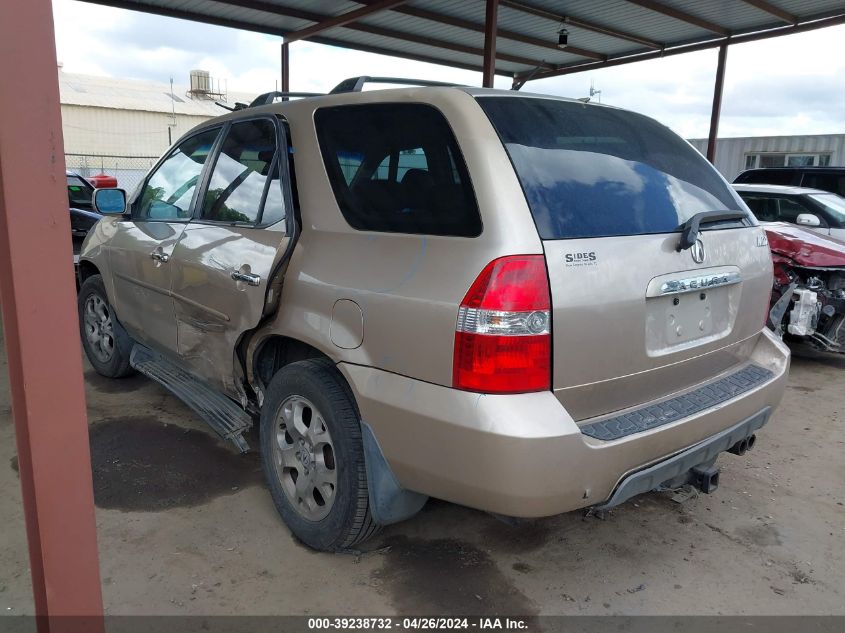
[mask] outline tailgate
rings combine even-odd
[[[556,395],[577,421],[630,407],[698,386],[720,372],[746,362],[763,327],[772,284],[772,265],[765,234],[736,193],[700,154],[668,128],[644,116],[610,107],[535,96],[482,96],[477,98],[504,144],[520,182],[545,251],[552,302],[552,384]],[[700,220],[702,229],[689,249],[679,250],[682,227],[692,231]]]
[[[759,247],[760,227],[702,231],[705,260],[699,264],[694,261],[690,250],[677,252],[678,233],[569,240],[548,240],[544,241],[552,298],[553,350],[553,387],[557,396],[576,420],[585,419],[669,395],[710,379],[715,374],[747,360],[763,325],[771,287],[771,266],[767,250]]]

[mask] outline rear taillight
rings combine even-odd
[[[453,386],[458,389],[488,393],[519,393],[548,390],[551,382],[550,295],[544,257],[540,255],[522,255],[499,258],[487,265],[468,291],[459,309],[455,338],[453,370]]]

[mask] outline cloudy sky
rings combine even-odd
[[[279,74],[280,38],[88,4],[74,0],[53,0],[58,58],[68,72],[168,82],[171,75],[178,84],[186,84],[190,68],[208,69],[214,77],[226,80],[229,90],[256,93],[275,89]],[[845,25],[812,32],[730,47],[729,51],[720,136],[845,133]],[[587,96],[592,81],[602,92],[600,100],[653,116],[687,138],[707,136],[717,53],[712,50],[529,83],[523,90],[573,97]],[[478,85],[482,79],[477,73],[308,43],[302,41],[291,46],[291,90],[326,92],[344,78],[365,74],[427,78]],[[499,76],[496,87],[510,88],[510,79]]]

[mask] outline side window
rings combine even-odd
[[[205,162],[218,135],[219,128],[202,132],[186,140],[173,151],[148,179],[135,206],[134,218],[138,220],[161,221],[187,221],[192,215],[191,202]]]
[[[809,209],[802,204],[791,198],[778,198],[779,211],[778,218],[781,222],[796,223],[798,215],[804,213],[813,213],[813,211]]]
[[[284,205],[279,177],[279,157],[277,153],[276,129],[272,121],[265,119],[238,122],[231,126],[224,140],[214,166],[203,202],[201,216],[204,220],[222,222],[255,224],[260,222],[265,225],[276,222],[284,218]]]
[[[775,200],[771,198],[758,196],[749,195],[743,193],[741,196],[757,219],[763,222],[773,222],[778,220],[777,205]]]
[[[835,193],[841,196],[845,196],[845,176],[839,176],[832,174],[814,174],[810,173],[803,176],[802,187],[814,188]]]
[[[481,220],[465,163],[453,134],[442,114],[435,108],[427,105],[395,103],[330,107],[317,110],[315,120],[318,138],[325,166],[340,210],[347,222],[357,230],[474,237],[481,233]]]

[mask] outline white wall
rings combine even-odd
[[[172,116],[166,113],[81,106],[63,104],[61,107],[65,150],[67,154],[134,156],[160,156],[168,147],[168,124],[173,121]],[[171,133],[174,142],[184,133],[211,117],[176,114],[176,124]],[[221,107],[220,115],[226,113]]]
[[[798,153],[816,153],[820,152],[831,153],[830,166],[845,165],[845,134],[829,135],[781,136],[730,138],[718,138],[716,149],[715,166],[725,178],[731,181],[739,173],[745,169],[745,156],[750,153],[773,152]],[[693,139],[689,141],[705,156],[707,148],[707,139]]]

